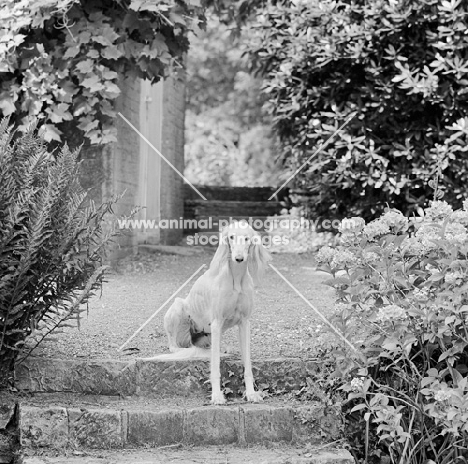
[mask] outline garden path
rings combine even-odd
[[[90,300],[88,313],[83,313],[79,330],[75,327],[66,328],[63,332],[49,337],[42,346],[35,351],[35,355],[64,359],[79,358],[98,358],[127,359],[131,357],[146,357],[167,351],[166,337],[163,325],[163,317],[167,309],[163,309],[148,326],[131,341],[123,353],[117,350],[202,264],[210,264],[214,249],[201,248],[187,256],[156,253],[139,255],[135,258],[124,260],[103,285],[102,294],[95,296]],[[314,313],[274,271],[270,268],[261,287],[257,290],[255,306],[252,318],[252,359],[280,356],[309,357],[316,355],[317,339],[322,323]],[[273,264],[309,301],[326,314],[333,305],[333,290],[322,283],[327,279],[326,275],[316,270],[312,254],[285,254],[273,254]],[[237,331],[229,330],[222,343],[225,352],[238,353]],[[178,296],[185,297],[190,289],[190,283]]]

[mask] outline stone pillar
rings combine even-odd
[[[118,141],[104,146],[83,146],[80,157],[82,161],[81,178],[82,186],[91,190],[90,197],[98,204],[120,194],[125,193],[113,210],[118,217],[128,216],[134,207],[139,206],[146,207],[134,218],[159,221],[161,219],[178,219],[183,216],[183,179],[118,115],[115,120]],[[121,113],[183,174],[184,167],[185,74],[181,72],[155,85],[138,79],[120,79],[121,94],[116,101],[116,111]],[[110,257],[112,261],[136,252],[138,243],[165,244],[176,244],[182,239],[183,229],[153,229],[145,230],[123,230]]]
[[[185,112],[185,73],[181,71],[164,80],[163,91],[162,152],[174,165],[180,173],[184,173],[184,134]],[[161,188],[160,193],[161,219],[178,219],[183,217],[184,200],[183,195],[183,179],[166,163],[162,160],[161,167]],[[180,229],[161,229],[160,234],[162,244],[173,245],[181,241],[184,230]]]
[[[123,194],[123,196],[114,207],[114,212],[117,217],[128,216],[132,210],[138,203],[138,193],[140,158],[140,137],[122,118],[117,117],[115,121],[118,141],[107,145],[84,145],[80,151],[81,169],[81,183],[83,187],[90,190],[89,196],[97,205],[112,198],[117,195]],[[140,95],[140,80],[121,78],[120,83],[121,94],[116,101],[116,111],[121,112],[137,129],[139,125]],[[108,258],[112,261],[136,252],[137,242],[135,232],[127,229],[116,241]]]
[[[102,185],[102,196],[105,201],[115,195],[124,194],[115,207],[114,211],[117,217],[128,216],[132,210],[138,203],[138,193],[140,161],[140,137],[121,117],[117,116],[115,122],[117,129],[117,142],[103,146],[104,181]],[[116,102],[116,113],[121,112],[137,129],[140,124],[140,81],[136,79],[121,79],[120,84],[121,93]],[[135,231],[129,230],[122,233],[113,252],[112,259],[117,259],[135,253],[137,249],[137,243]]]

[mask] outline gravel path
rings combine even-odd
[[[103,286],[102,294],[91,298],[89,305],[89,314],[82,317],[80,329],[67,327],[62,333],[53,335],[35,350],[35,355],[64,359],[77,358],[123,359],[153,356],[159,353],[168,352],[165,332],[163,326],[163,317],[169,305],[165,308],[126,347],[131,349],[119,352],[118,348],[203,264],[209,264],[215,250],[210,249],[202,249],[192,256],[157,254],[140,255],[133,259],[124,261]],[[263,284],[257,291],[252,321],[252,359],[278,356],[313,357],[316,351],[316,341],[321,321],[313,312],[275,272],[270,268]],[[316,271],[312,254],[274,254],[272,263],[309,301],[326,314],[333,305],[333,290],[322,283],[328,276]],[[238,353],[237,330],[229,330],[223,338],[222,350],[229,353]],[[184,297],[188,294],[191,283],[177,296]]]

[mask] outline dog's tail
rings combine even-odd
[[[209,359],[211,355],[211,350],[202,348],[196,346],[192,346],[188,348],[182,348],[177,351],[172,353],[164,354],[149,358],[143,358],[143,360],[175,360],[198,359]]]

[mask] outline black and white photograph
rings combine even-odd
[[[0,0],[0,464],[468,464],[468,3],[464,0]]]

